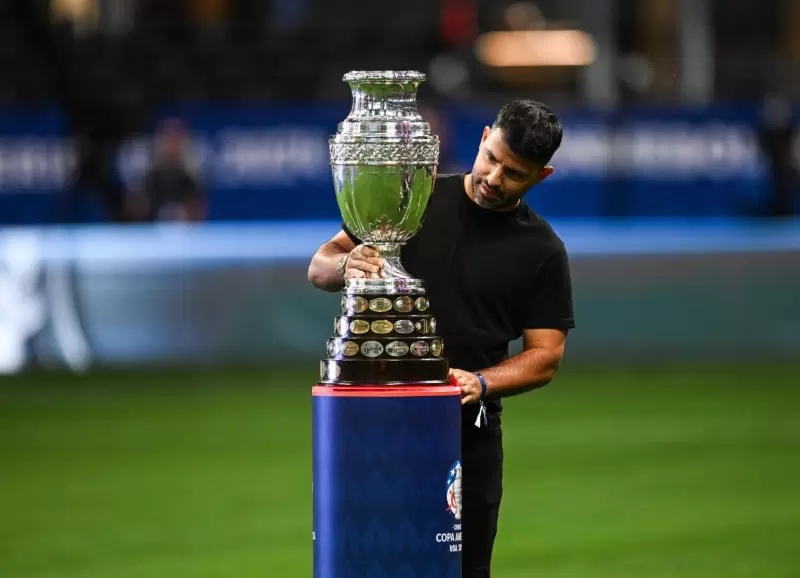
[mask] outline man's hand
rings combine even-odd
[[[461,387],[462,405],[476,403],[481,399],[482,387],[478,376],[471,372],[457,369],[450,369],[449,376],[452,379]]]
[[[380,272],[384,263],[376,249],[365,245],[357,245],[350,253],[345,269],[344,278],[380,278]]]

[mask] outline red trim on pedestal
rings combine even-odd
[[[312,388],[312,396],[376,398],[430,397],[461,396],[461,388],[456,385],[429,386],[332,386],[317,385]]]

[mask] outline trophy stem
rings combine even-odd
[[[407,272],[400,261],[400,254],[403,244],[398,242],[369,243],[369,246],[378,250],[384,262],[381,278],[353,278],[345,280],[344,293],[353,295],[360,294],[412,294],[425,295],[424,283],[421,279],[417,279]]]
[[[384,267],[382,271],[382,278],[387,279],[414,279],[404,268],[400,260],[400,255],[403,244],[397,243],[376,243],[371,245],[380,252],[381,257],[384,261]]]

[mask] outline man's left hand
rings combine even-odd
[[[476,403],[481,399],[482,387],[478,376],[471,372],[457,369],[450,369],[449,376],[452,379],[461,387],[462,405],[467,404]]]

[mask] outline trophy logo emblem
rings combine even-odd
[[[456,461],[450,469],[447,479],[446,488],[446,495],[447,509],[456,520],[461,520],[462,512],[462,467],[460,461]]]

